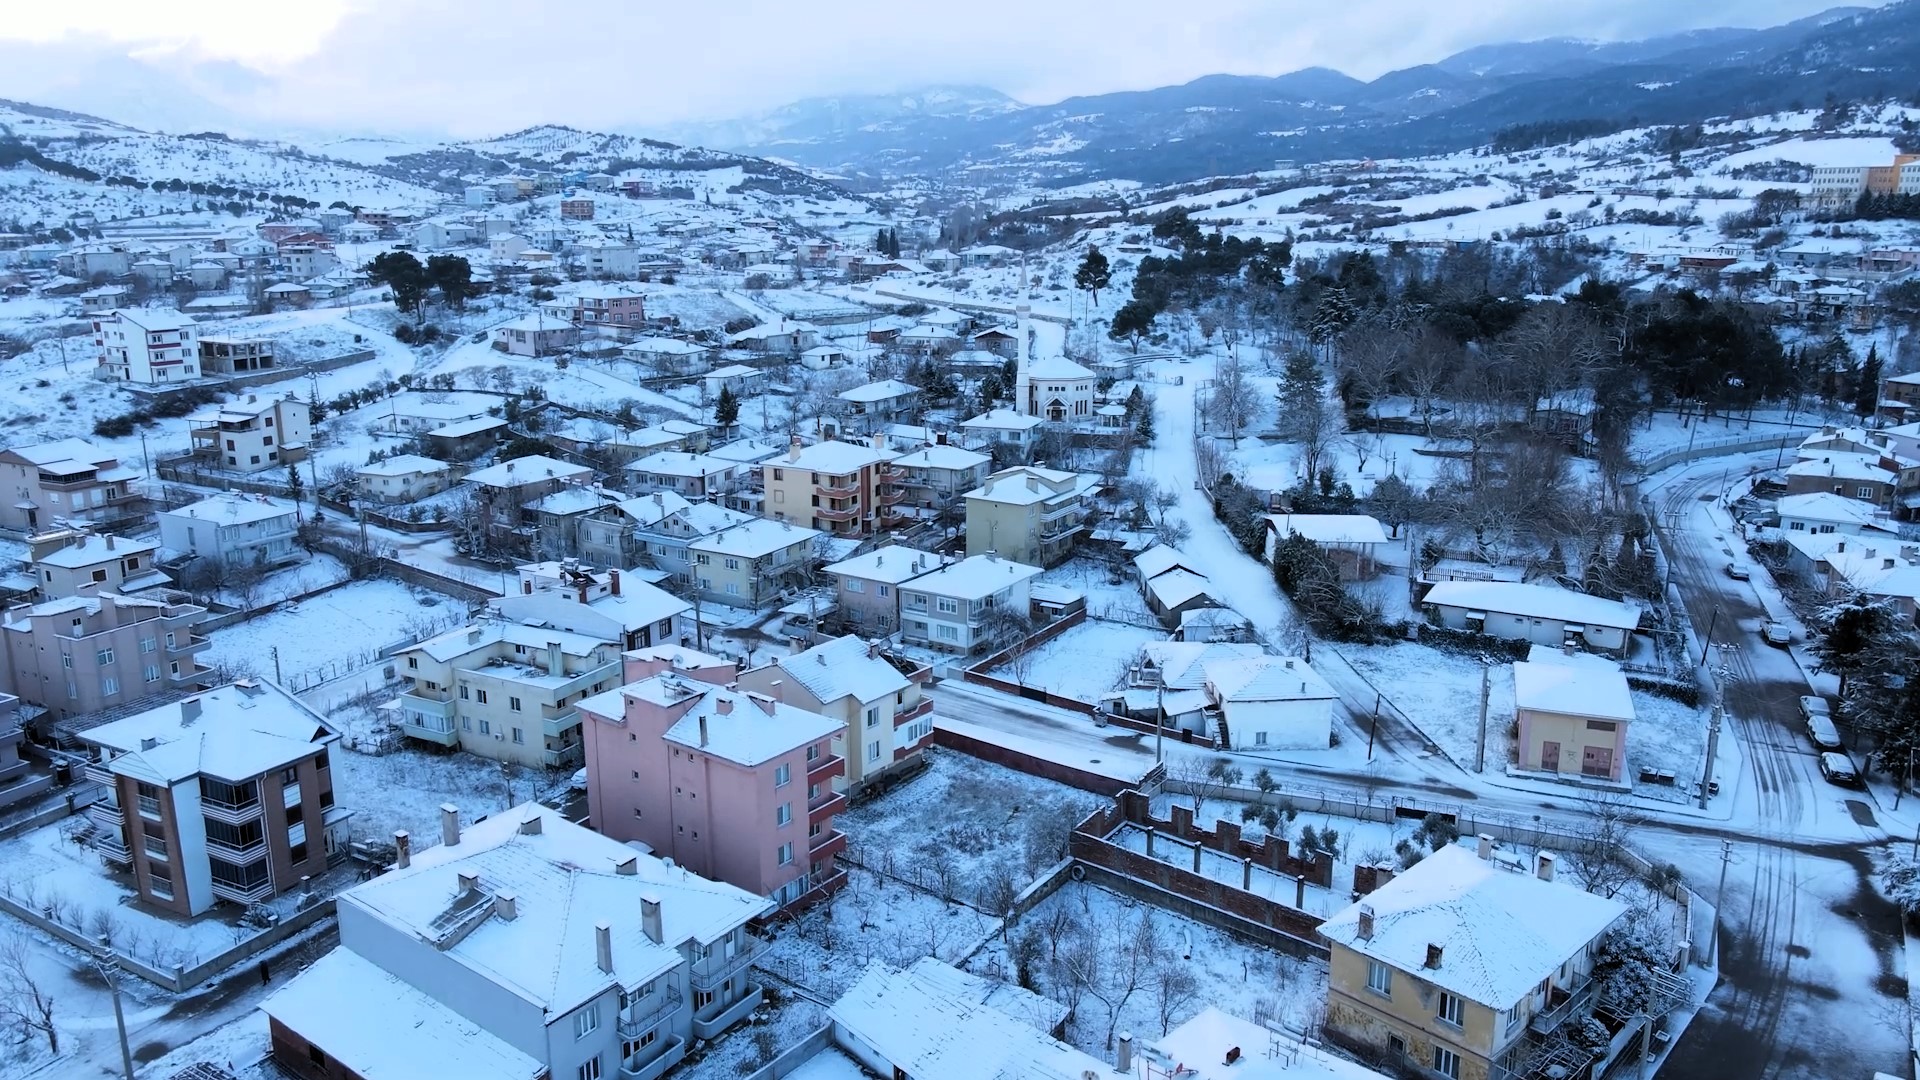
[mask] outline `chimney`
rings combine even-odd
[[[1538,854],[1536,858],[1536,875],[1539,879],[1550,882],[1554,880],[1556,859],[1553,854],[1544,852]]]
[[[113,551],[115,547],[115,537],[111,534],[107,534],[104,538],[106,550]]]
[[[189,724],[198,719],[202,712],[202,702],[199,696],[183,699],[180,703],[181,716],[183,724]]]
[[[1118,1035],[1116,1064],[1115,1071],[1122,1074],[1132,1074],[1133,1038],[1131,1032],[1123,1032]]]
[[[657,944],[663,943],[664,937],[661,902],[658,896],[652,893],[645,893],[640,897],[642,930],[649,940]]]
[[[588,583],[582,580],[577,587],[577,598],[579,603],[584,604],[588,604]]]
[[[543,830],[543,818],[537,813],[521,821],[518,827],[518,832],[522,835],[541,835]]]
[[[610,588],[612,596],[619,597],[621,594],[621,588],[620,571],[617,569],[609,569],[609,576]]]
[[[1441,945],[1433,943],[1428,943],[1426,953],[1426,960],[1424,966],[1429,969],[1439,969],[1442,964],[1443,949]]]
[[[800,455],[802,444],[801,437],[797,434],[791,437],[788,455],[788,461],[796,461]]]
[[[775,699],[758,693],[749,695],[750,699],[760,706],[763,712],[770,717],[774,715],[776,707]]]
[[[1477,852],[1478,857],[1483,860],[1491,860],[1494,847],[1494,841],[1492,835],[1483,833],[1478,835]]]
[[[454,804],[445,803],[440,806],[441,814],[442,843],[446,846],[456,846],[460,841],[460,828],[458,820],[458,809]]]
[[[703,748],[707,746],[709,741],[708,720],[706,713],[702,712],[698,718],[698,745]],[[723,700],[720,704],[719,710],[723,715],[731,712],[731,702]]]
[[[458,884],[460,892],[466,893],[479,889],[480,876],[476,871],[458,871],[457,876]]]
[[[469,629],[467,637],[469,644],[477,644],[480,640],[483,634],[483,630],[477,626]],[[529,583],[526,587],[528,592],[531,592],[531,587]]]
[[[393,834],[396,852],[394,869],[407,869],[410,865],[410,834],[405,830],[396,830]]]
[[[616,874],[623,876],[637,876],[637,854],[628,854],[615,863]]]
[[[1358,911],[1358,936],[1363,940],[1370,940],[1374,932],[1374,910],[1370,904],[1360,904]]]
[[[151,751],[159,745],[158,739],[153,737],[143,737],[140,741],[140,751]]]
[[[612,955],[611,928],[609,923],[603,921],[596,924],[596,947],[597,965],[603,973],[612,974],[614,970]]]
[[[517,916],[517,896],[507,891],[496,895],[494,899],[494,913],[504,920],[513,921]]]
[[[1883,569],[1892,570],[1896,565],[1896,560],[1893,558],[1885,558],[1883,561]]]
[[[548,675],[558,678],[564,674],[564,664],[561,644],[557,642],[547,642],[547,659]]]

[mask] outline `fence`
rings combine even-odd
[[[1748,452],[1797,447],[1807,433],[1795,431],[1783,434],[1736,436],[1696,441],[1685,448],[1677,449],[1639,459],[1636,463],[1642,475],[1651,475],[1674,465],[1702,459]]]
[[[1083,790],[1110,797],[1130,788],[1147,786],[1156,770],[1164,772],[1164,766],[1157,765],[1142,778],[1129,779],[1101,774],[1042,758],[967,735],[935,723],[932,740],[937,745],[1016,770]]]
[[[830,1026],[823,1026],[809,1034],[804,1040],[782,1052],[767,1064],[746,1076],[745,1080],[780,1080],[797,1071],[816,1055],[832,1045],[832,1030]]]
[[[1032,650],[1086,621],[1087,615],[1083,609],[1046,626],[1020,641],[988,656],[966,668],[963,675],[964,681],[989,687],[1001,692],[1091,716],[1096,710],[1094,704],[1054,694],[1038,687],[1030,687],[986,674],[987,670],[1007,662],[1015,656]]]

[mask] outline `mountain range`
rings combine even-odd
[[[1475,47],[1430,64],[1393,71],[1367,82],[1318,66],[1272,77],[1212,74],[1178,86],[1071,98],[1051,105],[1025,105],[981,87],[938,87],[903,95],[812,99],[727,123],[683,126],[664,133],[675,140],[781,159],[848,177],[962,176],[968,180],[1058,186],[1119,177],[1153,184],[1269,169],[1283,163],[1444,152],[1479,145],[1514,125],[1578,123],[1588,133],[1820,106],[1828,100],[1875,100],[1913,96],[1920,85],[1920,0],[1905,0],[1880,8],[1840,7],[1776,27],[1707,29],[1629,42],[1604,43],[1562,38]]]

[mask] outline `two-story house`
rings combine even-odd
[[[461,483],[473,493],[486,529],[496,534],[518,533],[531,519],[527,506],[565,488],[591,484],[593,469],[542,455],[531,455],[506,461],[466,474]],[[475,423],[494,423],[492,417]]]
[[[866,536],[878,529],[891,528],[903,520],[897,509],[907,495],[890,464],[897,455],[885,449],[883,436],[875,436],[872,445],[831,440],[803,446],[796,436],[786,455],[762,462],[763,515],[778,521],[799,523],[838,536]]]
[[[789,705],[841,721],[846,729],[833,741],[832,752],[846,760],[845,789],[851,794],[875,782],[888,772],[917,764],[932,735],[932,700],[921,693],[931,673],[930,667],[883,651],[881,644],[850,635],[828,640],[764,666],[739,673],[738,684],[742,689],[768,694]],[[809,802],[817,800],[823,792],[809,790]]]
[[[772,696],[718,686],[678,672],[664,672],[585,701],[589,815],[603,834],[618,840],[637,840],[693,872],[727,882],[786,907],[839,886],[845,877],[833,861],[846,842],[832,822],[847,800],[833,781],[844,774],[842,759],[830,747],[846,726],[842,721],[781,703]]]
[[[897,458],[893,463],[896,482],[906,490],[905,506],[911,507],[922,516],[933,516],[950,511],[963,510],[965,494],[985,481],[993,464],[990,455],[939,442]]]
[[[398,725],[405,736],[440,746],[456,746],[480,756],[533,767],[576,768],[581,755],[579,702],[620,682],[620,650],[615,642],[558,628],[529,626],[501,619],[474,624],[431,638],[396,655],[396,663],[408,686],[398,699]]]
[[[172,579],[156,568],[157,544],[105,535],[79,533],[71,536],[58,548],[43,551],[30,562],[29,571],[35,581],[35,591],[40,599],[49,600],[101,593],[131,594],[168,585]]]
[[[264,1002],[274,1063],[301,1080],[394,1077],[458,1077],[464,1080],[656,1080],[680,1062],[697,1040],[713,1040],[754,1011],[764,999],[750,966],[766,946],[746,926],[773,909],[763,897],[708,879],[565,820],[561,814],[530,802],[463,828],[454,807],[443,807],[442,843],[415,853],[405,833],[396,836],[399,857],[390,871],[338,894],[339,945]]]
[[[1098,476],[1030,466],[1019,466],[992,473],[980,487],[965,493],[967,553],[971,556],[995,552],[1006,558],[1045,567],[1055,566],[1069,558],[1076,542],[1087,529],[1091,494],[1099,486]]]
[[[77,737],[94,755],[85,776],[106,788],[106,797],[89,807],[89,816],[102,835],[94,844],[107,860],[130,869],[141,900],[184,916],[197,916],[222,901],[244,906],[293,889],[346,855],[349,812],[335,804],[329,750],[339,737],[325,719],[288,692],[269,682],[243,680],[78,732]]]
[[[690,603],[641,580],[633,570],[624,575],[617,569],[595,571],[572,560],[524,565],[518,568],[520,592],[489,601],[489,607],[506,619],[531,626],[545,626],[583,634],[614,643],[623,651],[691,639]]]
[[[58,523],[100,521],[127,515],[138,496],[132,483],[142,476],[139,470],[121,465],[115,453],[94,447],[81,439],[64,440],[9,448],[0,452],[0,527],[29,533],[54,526]]]
[[[804,584],[812,568],[812,545],[820,532],[788,522],[758,518],[693,539],[686,544],[694,586],[702,598],[733,606],[762,607],[786,590]]]
[[[858,631],[873,636],[889,636],[900,629],[900,587],[906,582],[941,566],[941,556],[897,544],[889,546],[825,566],[822,571],[834,579],[838,615]]]
[[[714,502],[691,502],[661,492],[627,502],[623,507],[636,506],[631,529],[636,551],[651,568],[665,571],[676,581],[691,586],[697,584],[695,564],[687,547],[694,541],[733,527],[761,519],[745,512],[728,508]],[[660,503],[646,505],[651,499],[661,499]]]
[[[293,502],[268,496],[224,493],[157,514],[162,546],[170,551],[234,565],[276,565],[296,561],[302,554],[295,542],[298,526],[298,507]]]
[[[626,329],[636,328],[645,324],[644,297],[638,293],[611,286],[597,286],[584,289],[576,295],[572,316],[575,325],[584,328],[605,328]]]
[[[862,432],[870,433],[898,420],[910,418],[916,412],[921,396],[920,388],[897,379],[886,379],[850,388],[837,394],[836,398],[845,403],[852,425]]]
[[[356,468],[355,472],[360,497],[371,502],[386,504],[409,503],[449,489],[454,483],[455,473],[453,467],[441,461],[415,454],[400,454]]]
[[[722,498],[733,489],[740,466],[735,462],[684,451],[662,451],[638,458],[624,467],[625,484],[636,496],[665,491],[690,500]]]
[[[11,609],[0,620],[0,650],[6,664],[0,670],[0,688],[46,710],[54,720],[132,704],[161,693],[200,686],[204,674],[194,657],[211,643],[192,631],[207,613],[200,606],[163,599],[94,592]]]
[[[1317,931],[1331,949],[1324,1030],[1337,1041],[1385,1055],[1412,1071],[1449,1080],[1487,1080],[1496,1066],[1515,1071],[1535,1040],[1548,1037],[1567,1022],[1589,1014],[1594,1004],[1593,962],[1602,937],[1626,915],[1626,905],[1554,879],[1554,855],[1539,853],[1533,866],[1515,865],[1486,837],[1441,848],[1322,924]]]
[[[149,384],[188,380],[200,375],[196,321],[173,309],[153,308],[145,309],[115,309],[92,320],[94,343],[100,350],[96,373],[101,379]]]
[[[247,394],[244,399],[199,410],[187,416],[190,443],[195,456],[216,467],[246,473],[258,472],[305,460],[311,435],[311,408],[306,402],[299,401],[290,394],[277,398]]]
[[[964,442],[969,448],[988,453],[998,453],[1002,460],[1026,460],[1032,451],[1043,419],[1008,408],[997,408],[962,422],[960,426]]]
[[[238,374],[269,370],[275,368],[276,348],[272,339],[228,336],[200,336],[198,342],[200,371],[205,374]]]
[[[1041,568],[989,554],[971,556],[913,579],[901,587],[901,626],[906,642],[967,655],[1007,644],[1028,617],[1030,580],[1042,572]]]

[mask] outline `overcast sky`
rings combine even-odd
[[[1481,44],[1556,36],[1622,40],[1699,27],[1773,25],[1833,6],[1820,0],[1362,0],[971,0],[964,4],[900,0],[710,0],[702,4],[631,0],[303,0],[278,6],[251,0],[8,0],[0,28],[0,95],[89,111],[139,124],[175,127],[224,126],[257,134],[288,128],[485,135],[548,121],[597,128],[637,128],[743,115],[814,95],[892,92],[934,83],[985,84],[1032,104],[1090,93],[1168,85],[1215,72],[1271,75],[1318,64],[1365,79]]]

